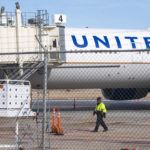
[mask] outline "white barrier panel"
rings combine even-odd
[[[31,86],[29,81],[23,81],[5,80],[0,80],[0,100],[0,117],[14,117],[19,116],[17,117],[26,116],[34,116],[35,114],[35,113],[31,111],[30,105],[31,101]]]

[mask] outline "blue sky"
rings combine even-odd
[[[145,29],[150,27],[150,0],[18,0],[21,6],[21,10],[24,12],[34,12],[39,9],[47,9],[50,15],[50,16],[55,13],[63,13],[67,15],[67,22],[65,26],[70,27],[78,27],[85,28],[83,27],[96,28],[114,28],[141,29]],[[6,11],[14,11],[15,7],[15,4],[16,0],[0,0],[0,7],[5,6]]]

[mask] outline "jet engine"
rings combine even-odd
[[[112,100],[129,100],[138,99],[142,98],[146,96],[148,92],[148,89],[140,88],[115,88],[117,89],[105,88],[107,89],[102,89],[102,93],[105,98]]]

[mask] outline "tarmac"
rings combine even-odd
[[[71,105],[67,105],[66,110],[64,106],[62,106],[60,102],[57,109],[64,109],[61,112],[61,126],[63,130],[64,135],[58,135],[50,133],[52,124],[52,112],[47,112],[47,122],[46,141],[46,145],[47,149],[56,150],[120,150],[124,148],[132,149],[145,150],[150,150],[150,105],[148,100],[143,101],[134,101],[118,102],[119,109],[110,109],[114,103],[118,103],[116,101],[112,102],[107,102],[108,109],[107,115],[105,121],[109,129],[109,132],[103,132],[103,129],[100,125],[99,131],[96,133],[90,132],[94,129],[96,120],[96,116],[90,119],[87,118],[93,113],[91,107],[94,107],[95,103],[93,100],[92,103],[93,104],[85,102],[86,109],[82,107],[81,102],[83,101],[78,101],[75,110],[72,102]],[[40,112],[38,118],[19,118],[19,133],[20,145],[27,149],[28,148],[36,150],[41,146],[42,132],[42,112]],[[16,143],[15,128],[15,119],[11,118],[0,118],[0,150],[15,149]],[[138,107],[134,109],[133,105]],[[148,106],[144,109],[144,105]],[[129,107],[131,109],[124,110]],[[82,108],[78,109],[79,105]],[[51,105],[52,108],[55,105]],[[57,124],[57,118],[56,121]]]
[[[107,117],[105,121],[109,129],[109,131],[107,132],[103,132],[103,128],[101,127],[99,128],[99,132],[96,133],[90,132],[95,128],[96,116],[89,120],[87,119],[92,113],[92,111],[81,111],[73,113],[74,112],[62,112],[61,117],[62,115],[62,127],[64,131],[64,136],[61,136],[51,135],[51,148],[54,149],[58,149],[85,150],[87,149],[92,150],[119,150],[123,148],[135,149],[142,150],[150,150],[150,112],[148,111],[126,111],[122,110],[124,111],[108,111],[107,113]]]

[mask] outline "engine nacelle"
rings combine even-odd
[[[102,89],[102,93],[105,98],[112,100],[129,100],[138,99],[142,98],[146,96],[148,92],[148,89],[138,88],[119,88],[115,89]]]

